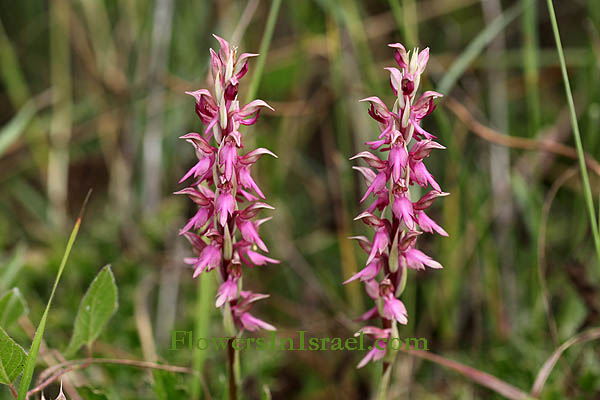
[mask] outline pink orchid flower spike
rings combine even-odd
[[[434,136],[422,127],[423,120],[435,110],[435,99],[442,97],[441,93],[426,91],[419,98],[417,94],[423,73],[429,59],[429,49],[408,51],[400,42],[389,45],[393,50],[397,67],[386,68],[390,74],[390,85],[396,100],[390,108],[378,97],[373,96],[360,100],[369,104],[368,113],[376,122],[379,132],[375,140],[365,143],[374,152],[362,151],[350,159],[362,159],[368,166],[353,167],[364,177],[367,188],[360,202],[372,201],[355,220],[359,220],[373,229],[372,240],[365,237],[355,237],[367,255],[365,268],[347,279],[344,284],[356,281],[363,282],[368,296],[376,303],[358,320],[368,320],[379,318],[382,322],[381,329],[370,325],[360,330],[374,339],[376,343],[397,334],[397,324],[406,325],[409,317],[405,305],[400,299],[406,285],[408,270],[441,269],[442,265],[416,247],[418,237],[424,232],[448,236],[447,232],[425,212],[437,198],[447,196],[424,163],[433,151],[445,148],[436,142]],[[359,368],[370,362],[385,359],[387,349],[374,346],[359,363]],[[420,198],[413,194],[415,185],[426,189]]]
[[[251,167],[264,155],[277,156],[269,150],[262,148],[244,152],[244,137],[239,128],[256,123],[261,110],[265,108],[274,110],[263,100],[255,100],[246,105],[240,105],[237,95],[239,83],[248,70],[248,61],[257,54],[245,53],[238,55],[237,48],[218,36],[214,35],[221,48],[217,51],[210,49],[212,88],[185,92],[195,99],[195,111],[205,128],[201,133],[189,133],[180,137],[193,146],[197,161],[189,171],[185,173],[179,183],[188,181],[190,186],[175,193],[187,195],[197,208],[194,214],[179,232],[191,243],[195,257],[186,257],[184,262],[192,266],[194,278],[213,270],[218,270],[221,281],[214,304],[228,313],[239,329],[254,330],[260,329],[275,330],[273,326],[255,317],[248,312],[252,303],[263,296],[241,289],[244,268],[279,263],[279,261],[263,254],[268,252],[268,248],[259,233],[259,226],[271,218],[258,219],[259,212],[272,207],[260,201],[265,195],[251,174]]]

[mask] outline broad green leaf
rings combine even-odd
[[[23,370],[27,355],[23,348],[16,343],[1,327],[0,330],[0,384],[11,385]]]
[[[92,282],[81,302],[75,321],[74,333],[66,351],[67,355],[72,355],[83,345],[90,347],[99,335],[107,322],[118,308],[117,297],[117,289],[112,271],[110,265],[106,265]]]
[[[26,315],[28,311],[27,305],[18,288],[14,288],[0,297],[0,327],[6,328],[16,322],[22,315]]]

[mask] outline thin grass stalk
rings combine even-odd
[[[476,36],[454,62],[443,77],[438,86],[437,91],[448,94],[455,85],[458,80],[475,59],[479,56],[485,47],[521,13],[522,10],[520,2],[507,9]]]
[[[57,0],[50,3],[50,76],[55,102],[50,128],[50,148],[48,158],[47,188],[50,205],[49,215],[52,222],[59,227],[64,226],[66,220],[68,184],[69,152],[68,147],[71,136],[72,102],[71,70],[69,29],[70,23],[70,3],[65,0]]]
[[[341,100],[334,105],[334,120],[336,147],[344,155],[352,153],[352,137],[346,133],[350,131],[348,119],[343,117],[347,107],[346,98],[343,94],[344,88],[344,65],[342,56],[340,31],[332,18],[329,18],[327,24],[327,40],[331,79],[334,89]],[[348,227],[350,218],[348,214],[349,197],[353,197],[349,190],[344,190],[344,182],[351,182],[352,177],[331,163],[331,167],[338,169],[340,180],[339,185],[340,207],[336,215],[339,221],[338,234],[340,250],[340,256],[343,261],[341,266],[344,279],[348,279],[357,273],[358,269],[353,249],[347,237],[351,235]],[[352,310],[359,311],[362,301],[362,295],[359,285],[344,285],[345,294]]]
[[[30,386],[34,371],[37,358],[43,337],[49,310],[61,277],[73,246],[78,234],[81,223],[84,210],[91,194],[91,189],[87,195],[69,238],[62,260],[57,273],[50,297],[47,303],[46,307],[34,336],[32,344],[28,355],[19,387],[18,400],[25,400]]]
[[[196,305],[194,334],[200,337],[208,337],[211,316],[214,308],[214,302],[215,282],[214,277],[208,274],[202,274],[199,278],[198,289],[198,293]],[[193,370],[201,373],[193,377],[191,383],[191,399],[198,399],[200,395],[202,387],[202,379],[201,374],[206,357],[206,351],[194,346],[193,355]]]
[[[159,206],[161,195],[161,173],[163,153],[163,135],[164,113],[166,98],[161,80],[168,69],[169,48],[171,40],[174,2],[170,0],[160,0],[156,2],[153,19],[152,41],[149,65],[148,100],[146,114],[147,123],[143,143],[143,198],[144,212],[149,215],[155,212]]]
[[[400,4],[400,0],[389,0],[391,10],[397,25],[402,31],[402,40],[409,48],[418,45],[418,23],[416,6],[414,0],[407,0],[403,1],[403,5]]]
[[[255,98],[263,73],[265,63],[272,38],[274,29],[278,16],[281,3],[281,0],[272,0],[265,28],[261,42],[259,52],[261,56],[257,59],[254,72],[248,90],[246,97],[246,103],[248,103]]]
[[[408,46],[418,46],[418,20],[416,2],[415,0],[404,0],[403,15],[405,30],[406,39]]]
[[[538,61],[538,39],[536,30],[537,26],[536,0],[521,0],[523,9],[522,21],[523,37],[524,46],[523,47],[523,65],[527,99],[529,132],[532,136],[539,130],[541,120],[538,84],[539,84]]]
[[[514,267],[514,247],[512,241],[511,229],[514,219],[513,195],[511,189],[511,178],[510,153],[508,148],[490,143],[489,166],[490,170],[491,188],[493,198],[492,205],[495,224],[493,232],[496,244],[500,248],[504,249],[497,259],[500,269],[500,275],[504,285],[503,295],[507,311],[505,315],[509,318],[516,314],[517,305],[516,282],[516,273]],[[505,37],[504,31],[500,31],[488,47],[486,56],[490,62],[490,67],[487,74],[489,92],[488,97],[488,103],[491,124],[497,129],[508,134],[509,130],[509,121],[507,75],[507,70],[499,66],[499,60],[503,59],[506,50]],[[481,0],[485,23],[490,24],[502,14],[502,6],[500,0]],[[506,326],[512,326],[509,322]]]
[[[585,157],[572,93],[569,80],[558,24],[552,0],[547,0],[547,4],[557,49],[557,53],[559,58],[566,96],[569,108],[572,129],[573,131],[582,179],[585,200],[588,211],[596,253],[598,265],[600,268],[600,233],[598,230],[598,222],[596,218],[594,202],[590,183],[585,162]]]

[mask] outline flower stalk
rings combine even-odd
[[[194,278],[216,269],[221,281],[214,305],[222,310],[224,328],[231,341],[245,330],[252,331],[260,329],[275,330],[274,326],[253,316],[250,312],[255,302],[270,296],[242,290],[242,274],[245,267],[263,266],[269,263],[278,265],[279,261],[262,254],[269,251],[259,233],[259,227],[271,218],[257,219],[260,211],[274,208],[264,202],[265,196],[253,178],[250,169],[263,155],[278,156],[263,147],[241,154],[244,147],[244,138],[239,128],[255,124],[262,108],[273,109],[263,100],[254,100],[243,106],[238,101],[239,80],[248,72],[248,60],[258,55],[248,53],[238,54],[237,48],[215,35],[220,45],[219,51],[210,50],[211,62],[211,73],[214,84],[212,90],[202,89],[186,93],[194,97],[196,113],[206,128],[203,133],[189,133],[180,137],[193,146],[197,159],[195,164],[178,182],[191,181],[189,186],[175,193],[188,196],[198,208],[179,233],[190,242],[195,256],[183,259],[185,263],[192,266]],[[231,344],[228,349],[228,358],[230,381],[230,398],[237,399],[237,387],[239,380],[238,356]]]

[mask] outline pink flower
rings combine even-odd
[[[250,249],[251,245],[249,242],[240,241],[236,243],[236,249],[242,262],[249,266],[260,266],[268,264],[266,263],[278,264],[281,262],[274,259],[263,255]]]
[[[390,335],[390,329],[382,329],[372,326],[367,326],[358,331],[354,336],[359,336],[361,333],[369,336],[375,338],[375,343],[373,344],[371,349],[359,363],[356,368],[362,368],[371,361],[377,361],[383,358],[386,353],[387,341]]]
[[[235,208],[235,201],[230,191],[225,191],[221,193],[220,192],[216,200],[216,210],[220,217],[219,221],[221,226],[225,226],[229,217],[231,216]]]
[[[232,300],[237,298],[238,286],[237,279],[231,276],[225,281],[221,285],[217,293],[216,307],[221,307],[224,303]]]
[[[368,351],[364,358],[361,360],[357,366],[357,368],[362,368],[367,364],[372,361],[377,361],[381,359],[385,356],[386,352],[386,346],[384,341],[378,339],[376,342],[377,345],[373,345],[372,349]]]
[[[258,222],[254,222],[240,217],[237,220],[237,225],[239,229],[244,240],[256,244],[259,248],[265,252],[268,252],[268,248],[259,236],[257,226],[258,228]]]
[[[440,187],[433,177],[426,168],[422,161],[411,161],[411,165],[412,171],[411,180],[421,186],[425,188],[428,183],[437,191],[441,191]]]
[[[231,181],[234,171],[234,166],[236,162],[237,156],[237,150],[234,143],[229,140],[221,149],[219,154],[220,164],[225,166],[224,167],[225,172],[224,176],[227,181]]]
[[[394,182],[398,182],[401,176],[402,170],[406,168],[408,161],[408,155],[406,149],[403,144],[393,144],[389,154],[389,161],[392,168],[392,175]]]
[[[378,257],[376,257],[364,268],[359,272],[347,280],[342,283],[345,284],[359,279],[362,281],[372,280],[377,276],[380,271],[382,267],[382,260]]]
[[[393,205],[393,213],[399,220],[404,222],[409,229],[413,229],[415,225],[414,220],[414,214],[413,205],[411,201],[403,194],[396,196]]]
[[[239,317],[241,323],[244,329],[251,331],[255,331],[259,329],[263,329],[273,331],[277,329],[272,325],[255,317],[247,312],[243,312]]]
[[[209,271],[217,267],[220,264],[221,256],[220,248],[213,244],[212,244],[205,247],[197,258],[186,258],[184,261],[188,264],[192,264],[194,268],[193,278],[195,278],[205,271],[205,270]]]
[[[382,254],[383,250],[387,248],[389,241],[387,230],[384,227],[377,229],[374,236],[372,248],[368,258],[367,263],[371,262],[377,254]]]
[[[425,254],[419,250],[414,248],[410,248],[404,252],[404,256],[406,260],[409,267],[418,270],[424,269],[424,265],[434,269],[439,269],[443,268],[441,264]]]
[[[261,109],[273,109],[263,100],[254,100],[242,107],[237,99],[239,82],[247,73],[249,59],[258,55],[249,53],[238,54],[237,48],[222,38],[214,35],[220,46],[218,52],[210,49],[212,82],[211,90],[203,89],[188,92],[195,100],[195,111],[205,127],[204,134],[192,132],[180,137],[193,146],[197,160],[178,183],[194,178],[190,186],[177,192],[190,198],[197,208],[180,232],[190,243],[196,257],[187,257],[184,261],[194,267],[193,279],[206,271],[218,269],[221,281],[215,304],[219,308],[229,303],[233,319],[239,328],[250,330],[275,328],[271,325],[256,318],[248,312],[253,302],[266,296],[243,291],[238,294],[243,268],[242,263],[251,267],[280,262],[272,258],[264,256],[253,249],[254,245],[264,252],[269,250],[259,234],[258,227],[270,218],[257,219],[261,210],[273,208],[258,199],[266,197],[252,176],[251,168],[265,153],[277,157],[267,149],[261,148],[253,150],[242,156],[238,153],[244,146],[241,128],[256,123]]]
[[[447,232],[433,220],[428,216],[426,215],[424,211],[418,211],[416,215],[416,219],[417,223],[423,231],[431,233],[434,231],[443,236],[449,236]]]
[[[391,293],[389,295],[383,298],[384,303],[383,310],[384,317],[388,319],[393,319],[402,324],[407,324],[408,321],[407,316],[407,312],[404,304]]]
[[[234,318],[234,322],[241,328],[251,331],[255,331],[259,329],[276,330],[275,327],[255,317],[248,312],[252,307],[254,302],[269,297],[268,295],[253,293],[249,291],[243,291],[240,293],[241,301],[232,307],[232,314]]]
[[[393,50],[398,67],[385,68],[390,72],[390,85],[396,98],[394,105],[390,108],[378,97],[370,97],[360,100],[369,103],[368,114],[376,121],[379,132],[377,138],[366,143],[375,153],[364,151],[351,158],[363,160],[369,167],[359,166],[352,167],[363,176],[368,187],[361,199],[361,204],[372,194],[376,199],[354,220],[359,220],[374,229],[373,241],[369,241],[366,237],[354,237],[368,255],[365,268],[343,283],[361,280],[369,297],[377,304],[358,319],[364,320],[380,317],[383,325],[388,327],[395,323],[406,324],[408,320],[406,308],[399,298],[406,284],[407,268],[422,270],[426,267],[437,269],[442,268],[441,264],[416,248],[418,237],[424,232],[434,232],[447,237],[446,232],[423,212],[432,205],[436,198],[446,196],[432,174],[425,165],[425,160],[434,149],[445,149],[442,145],[434,141],[435,137],[421,126],[422,120],[435,110],[435,100],[443,95],[429,90],[417,98],[421,78],[429,59],[429,49],[408,51],[399,43],[389,44]],[[385,356],[385,349],[373,347],[359,363],[359,368],[371,361],[377,361]],[[415,202],[411,201],[410,191],[414,184],[424,188],[431,186],[431,190]],[[381,341],[389,337],[391,331],[373,327],[364,327],[374,338]],[[391,204],[391,213],[384,212]],[[380,217],[373,215],[377,211],[381,211]]]

